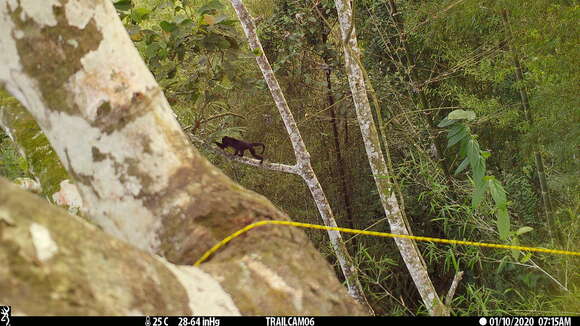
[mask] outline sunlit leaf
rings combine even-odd
[[[495,203],[497,207],[503,208],[507,208],[507,202],[506,193],[500,182],[498,181],[494,178],[489,181],[489,186],[490,192]]]
[[[497,208],[496,211],[496,215],[497,219],[496,222],[499,234],[501,240],[507,240],[509,236],[510,225],[510,221],[508,211],[507,213],[507,208]]]
[[[467,110],[457,109],[459,110],[455,110],[448,114],[447,119],[452,120],[474,120],[476,116],[475,112]]]
[[[517,261],[521,252],[520,250],[516,249],[512,249],[510,250],[511,252],[512,258]],[[519,242],[518,238],[514,238],[512,239],[511,240],[511,245],[518,246],[520,245]],[[500,236],[501,238],[501,233]]]
[[[525,227],[520,227],[516,232],[517,235],[521,235],[527,233],[527,232],[531,232],[533,229],[534,228],[527,226],[523,226]]]
[[[457,122],[456,120],[450,120],[446,118],[444,118],[437,126],[441,128],[443,128],[453,124]]]

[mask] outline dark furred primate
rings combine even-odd
[[[245,150],[249,150],[251,154],[254,158],[259,159],[261,164],[263,161],[263,157],[257,154],[253,147],[262,146],[262,152],[259,154],[263,154],[265,150],[265,145],[262,143],[248,143],[228,136],[224,136],[221,143],[215,141],[214,143],[224,150],[228,147],[232,147],[235,151],[234,155],[243,156],[245,151]]]

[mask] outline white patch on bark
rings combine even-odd
[[[41,0],[49,4],[38,5],[39,0],[20,0],[20,6],[22,9],[22,15],[21,19],[24,20],[30,18],[42,27],[43,26],[55,26],[57,23],[56,17],[54,15],[52,7],[60,7],[60,0]]]
[[[72,210],[77,210],[83,207],[82,203],[82,199],[76,185],[69,183],[71,182],[67,179],[60,182],[60,190],[52,195],[52,199],[56,205],[61,206],[65,206],[69,208],[69,212]]]
[[[295,309],[298,311],[303,311],[303,295],[302,290],[293,288],[288,285],[285,280],[267,266],[256,260],[249,257],[245,257],[242,261],[250,270],[258,275],[260,279],[266,283],[273,289],[277,291],[282,292],[291,298]]]
[[[97,108],[104,102],[109,102],[112,107],[129,106],[134,93],[149,94],[151,90],[159,89],[154,78],[137,51],[116,14],[108,12],[113,5],[98,6],[94,11],[86,10],[86,5],[78,9],[74,5],[66,9],[71,11],[71,18],[81,9],[90,12],[94,17],[103,39],[96,50],[86,54],[81,60],[83,68],[70,78],[68,85],[69,90],[74,94],[74,101],[88,120],[95,120]],[[169,115],[169,105],[159,105],[159,108],[165,108]],[[85,13],[85,20],[88,13]]]
[[[223,316],[240,316],[241,314],[228,293],[225,292],[219,283],[210,275],[204,272],[199,268],[191,266],[177,266],[168,262],[160,257],[154,256],[161,262],[173,273],[180,282],[186,291],[189,299],[188,303],[191,310],[192,315],[203,315],[210,316],[214,315]]]
[[[136,197],[142,190],[142,180],[125,169],[130,165],[125,160],[141,158],[136,172],[146,174],[151,180],[148,191],[158,191],[164,189],[169,183],[167,170],[180,168],[180,162],[173,152],[167,150],[167,144],[162,137],[148,137],[155,119],[152,113],[136,119],[120,130],[107,135],[97,128],[89,125],[84,119],[59,112],[49,113],[50,124],[59,126],[46,135],[59,140],[52,142],[59,157],[74,157],[75,159],[67,163],[72,171],[79,176],[91,176],[94,180],[89,188],[81,183],[77,184],[86,204],[85,209],[106,231],[143,249],[154,252],[158,244],[156,233],[162,222],[144,205],[142,200]],[[104,159],[96,162],[88,155],[94,148],[104,155]],[[142,139],[150,139],[148,146],[149,154],[144,147]],[[84,134],[83,139],[69,136],[75,134]],[[89,203],[99,203],[93,207]],[[160,129],[157,134],[163,134]],[[123,211],[122,215],[116,214]]]
[[[16,1],[10,1],[8,2],[0,3],[0,49],[2,49],[2,55],[0,55],[0,84],[5,84],[5,88],[19,100],[22,104],[25,97],[24,97],[20,89],[11,83],[17,76],[20,72],[22,68],[17,58],[19,58],[12,32],[18,32],[14,30],[15,26],[11,20],[8,13],[16,9],[17,5]]]
[[[79,29],[83,29],[93,16],[93,11],[89,10],[86,10],[86,5],[82,5],[79,0],[69,0],[65,7],[65,14],[68,22],[72,25],[79,28]]]
[[[41,225],[37,223],[32,223],[30,226],[30,232],[33,244],[35,248],[37,258],[42,262],[46,261],[53,257],[58,251],[58,247],[56,243],[52,238],[49,231],[46,227]]]

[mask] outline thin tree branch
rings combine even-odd
[[[189,134],[191,141],[201,145],[204,149],[211,152],[215,154],[236,162],[257,167],[269,170],[293,174],[300,175],[300,171],[296,165],[289,165],[278,163],[272,163],[264,161],[265,162],[260,163],[260,161],[256,159],[246,157],[242,157],[227,153],[226,151],[217,149],[213,146],[205,141],[193,135]]]

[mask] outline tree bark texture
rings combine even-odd
[[[214,167],[193,148],[181,130],[165,97],[136,50],[109,0],[54,0],[33,2],[8,0],[0,3],[0,83],[27,108],[41,128],[78,188],[83,200],[85,214],[104,231],[150,253],[159,254],[172,263],[183,265],[191,264],[219,240],[249,224],[264,219],[288,220],[287,216],[263,197],[239,186]],[[362,310],[347,294],[336,278],[331,267],[319,254],[302,231],[292,228],[264,227],[247,233],[216,253],[202,268],[214,276],[230,295],[242,314],[359,314]],[[62,271],[75,273],[74,266]]]
[[[211,276],[197,268],[189,266],[176,266],[163,259],[144,252],[103,232],[80,218],[68,214],[64,210],[51,205],[41,198],[19,189],[5,179],[0,178],[0,292],[0,302],[12,305],[15,314],[36,315],[233,315],[240,315],[231,298]]]

